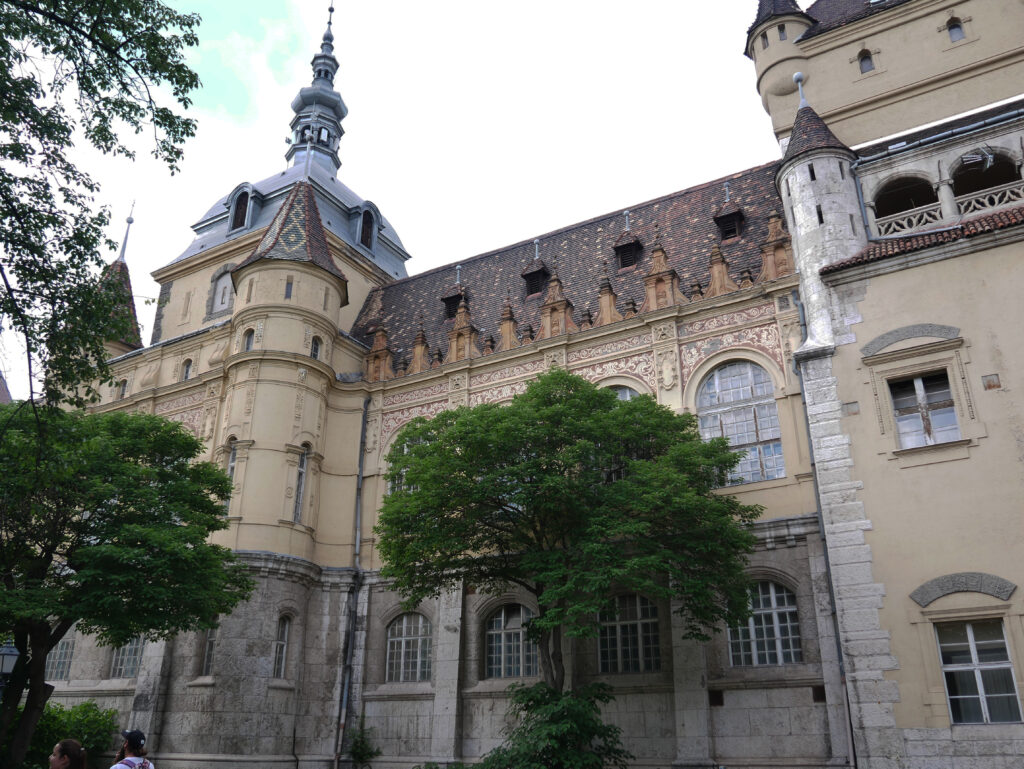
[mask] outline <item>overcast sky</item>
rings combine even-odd
[[[756,0],[631,0],[523,0],[513,3],[472,0],[374,0],[368,3],[337,0],[333,28],[340,69],[335,82],[349,109],[340,149],[340,180],[376,205],[395,227],[412,258],[406,265],[411,275],[776,159],[780,153],[756,91],[753,63],[743,55],[746,29],[756,13]],[[176,8],[201,13],[200,44],[189,57],[203,84],[189,113],[199,121],[198,135],[187,144],[181,172],[173,177],[148,157],[142,143],[136,163],[83,153],[80,163],[104,185],[98,202],[111,208],[111,237],[120,243],[133,199],[135,211],[127,253],[145,343],[149,341],[158,289],[148,273],[176,258],[192,240],[191,226],[215,201],[243,181],[256,182],[284,169],[292,97],[312,79],[310,63],[327,23],[327,0],[172,0]],[[3,367],[15,398],[28,392],[16,346],[7,334],[0,345]]]

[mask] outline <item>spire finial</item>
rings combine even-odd
[[[117,261],[125,262],[126,247],[130,230],[130,228],[134,221],[133,214],[135,202],[133,199],[129,215],[126,220],[127,225],[125,235],[122,242],[122,247]]]
[[[456,264],[456,284],[461,286],[461,264]]]
[[[334,50],[332,45],[334,38],[332,30],[332,19],[334,11],[335,10],[333,4],[329,8],[329,17],[326,30],[323,36],[323,41],[326,45],[331,46],[331,50],[324,50],[325,53],[330,53]]]
[[[802,72],[796,72],[793,76],[793,80],[798,87],[800,98],[799,108],[803,108],[809,106],[804,94],[803,85],[805,79]]]

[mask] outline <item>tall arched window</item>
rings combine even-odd
[[[244,333],[243,340],[243,351],[249,351],[253,350],[255,333],[253,329],[249,329]]]
[[[897,178],[887,182],[879,191],[875,197],[874,204],[876,216],[882,218],[923,206],[938,203],[938,197],[932,184],[923,178],[906,176]]]
[[[289,637],[290,633],[291,617],[287,615],[281,615],[278,620],[276,636],[273,646],[273,678],[280,679],[285,678],[288,653]]]
[[[601,673],[649,672],[660,670],[660,642],[657,607],[645,597],[635,594],[626,594],[614,599],[612,607],[599,613],[599,660]]]
[[[128,389],[128,383],[127,379],[122,379],[119,383],[117,387],[117,399],[120,400],[124,399],[126,397]]]
[[[299,456],[295,489],[295,501],[293,515],[294,522],[300,522],[302,518],[303,501],[304,489],[306,481],[308,458],[310,448],[308,444],[303,444],[302,451]]]
[[[319,360],[320,356],[321,348],[322,343],[320,337],[314,336],[311,340],[310,355],[314,360]]]
[[[745,626],[729,629],[730,657],[733,666],[754,665],[772,665],[802,662],[802,655],[796,598],[792,591],[777,583],[768,581],[760,581],[750,587],[750,600],[751,614]]]
[[[947,22],[946,27],[949,36],[950,42],[957,42],[963,40],[965,37],[965,32],[961,21],[959,18],[953,17]]]
[[[871,52],[866,49],[863,50],[858,53],[858,60],[860,73],[865,74],[875,69],[875,64]]]
[[[185,359],[182,364],[181,371],[181,381],[187,381],[191,377],[193,364],[191,359]]]
[[[538,672],[538,652],[536,644],[526,637],[526,626],[533,613],[528,607],[516,604],[507,604],[498,609],[486,622],[486,678],[501,678],[527,676],[536,676]]]
[[[248,212],[249,196],[248,192],[242,192],[236,198],[233,207],[231,221],[231,231],[245,226]]]
[[[408,613],[396,618],[387,628],[386,682],[408,682],[429,680],[431,672],[432,634],[431,622],[418,613]]]
[[[362,245],[368,249],[372,247],[373,239],[374,218],[371,210],[364,210],[362,214],[361,223],[360,241]]]
[[[702,381],[697,396],[697,409],[702,437],[706,440],[715,437],[726,437],[732,448],[745,454],[734,471],[734,482],[752,482],[783,477],[785,473],[780,428],[772,380],[762,368],[748,361],[735,361],[716,368]]]
[[[235,472],[237,460],[237,439],[233,436],[228,440],[229,449],[226,472],[230,480],[234,481]]]
[[[640,393],[633,388],[625,385],[613,385],[608,388],[615,392],[618,399],[628,401],[634,398],[639,397]]]
[[[214,657],[216,644],[217,628],[210,628],[205,633],[203,644],[203,653],[200,674],[202,676],[210,676],[213,672]]]

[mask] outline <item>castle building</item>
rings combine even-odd
[[[1024,749],[1024,594],[1021,590],[1024,406],[1020,393],[1024,219],[1024,35],[1024,6],[1014,0],[817,0],[803,9],[793,0],[759,0],[745,46],[782,152],[765,164],[411,277],[401,239],[380,211],[341,183],[338,150],[347,108],[332,84],[338,67],[329,26],[313,62],[313,81],[295,97],[288,171],[256,183],[219,180],[228,192],[202,217],[187,251],[155,272],[162,298],[150,345],[112,347],[115,381],[98,408],[161,413],[194,431],[235,482],[227,529],[215,536],[250,565],[259,583],[252,597],[210,632],[109,650],[72,631],[47,661],[58,702],[96,700],[150,735],[151,755],[163,769],[260,766],[326,769],[346,761],[347,734],[363,722],[382,753],[375,768],[476,761],[503,739],[509,683],[537,680],[537,658],[523,627],[536,607],[522,594],[484,595],[467,586],[407,612],[381,579],[373,527],[384,494],[385,455],[403,423],[453,407],[508,400],[549,367],[562,367],[628,398],[647,393],[673,409],[696,413],[704,436],[726,436],[744,455],[729,493],[764,507],[750,564],[753,615],[706,643],[685,640],[672,604],[629,593],[617,594],[596,638],[572,641],[566,649],[573,681],[606,681],[616,695],[605,716],[620,727],[637,767],[866,767],[874,769],[1020,766]]]

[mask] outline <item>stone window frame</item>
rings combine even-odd
[[[617,604],[613,609],[614,617],[609,618],[606,610],[598,613],[596,620],[598,629],[597,644],[597,669],[600,675],[642,674],[657,673],[662,672],[662,625],[658,602],[650,599],[636,592],[621,592],[611,598]],[[623,668],[622,647],[622,629],[635,626],[638,645],[638,653],[639,671]],[[637,606],[637,618],[620,619],[618,601],[623,598],[635,599]],[[606,668],[605,657],[607,630],[615,628],[615,664]],[[654,642],[653,646],[644,643],[644,625],[653,625]],[[641,612],[648,607],[654,611],[653,617],[642,617]]]
[[[236,266],[235,262],[231,262],[221,266],[212,274],[207,298],[205,315],[203,321],[204,323],[216,318],[224,317],[229,315],[233,312],[236,295],[233,284],[226,307],[215,311],[214,307],[216,303],[216,292],[220,279],[226,275],[230,275]]]
[[[977,572],[944,575],[928,581],[909,594],[920,607],[917,612],[910,612],[908,619],[917,636],[918,652],[924,672],[924,679],[918,689],[930,723],[935,726],[985,729],[998,728],[1002,723],[978,724],[954,724],[951,717],[935,625],[952,622],[973,622],[996,619],[1001,621],[1020,706],[1024,716],[1024,676],[1021,671],[1024,664],[1024,610],[1011,596],[1018,586],[996,575]],[[1022,722],[1008,722],[1018,725]]]
[[[50,681],[69,681],[71,668],[74,661],[75,644],[76,636],[73,626],[58,643],[48,652],[45,667],[45,680]]]
[[[745,628],[729,627],[727,633],[728,657],[731,668],[753,668],[778,667],[804,664],[803,642],[804,638],[798,592],[774,577],[764,577],[751,581],[751,591],[765,584],[768,585],[772,605],[766,609],[752,609]],[[775,662],[758,660],[754,644],[756,633],[754,622],[754,615],[771,615],[774,632],[774,645],[777,658]],[[783,613],[796,615],[795,649],[791,648],[788,653],[800,659],[785,660],[781,632],[780,617]],[[750,635],[746,640],[750,642],[752,662],[737,662],[734,644],[743,642],[743,638],[734,637],[734,633],[739,629],[747,629]],[[775,598],[778,587],[793,597],[792,605],[777,606]],[[795,639],[791,634],[790,639]]]
[[[287,443],[284,447],[287,484],[283,498],[283,509],[278,523],[311,532],[315,529],[318,511],[319,495],[319,478],[323,459],[323,455],[316,451],[313,444],[314,437],[304,432],[296,439],[302,442],[298,444]],[[304,455],[306,461],[301,490],[299,487],[300,465]]]
[[[881,74],[886,71],[880,49],[871,47],[866,41],[860,41],[857,45],[852,55],[849,59],[850,64],[854,66],[854,71],[853,80],[856,81]],[[869,56],[872,64],[873,65],[871,69],[864,71],[862,61],[865,53]]]
[[[970,43],[979,39],[973,24],[973,18],[969,15],[964,15],[957,13],[955,8],[950,8],[947,12],[948,16],[944,22],[936,27],[936,33],[940,35],[940,51],[949,51]],[[963,37],[955,41],[951,39],[950,26],[958,23],[963,33]]]
[[[136,678],[141,667],[143,654],[145,647],[145,639],[140,635],[132,639],[127,643],[112,650],[109,679],[132,679]]]
[[[520,642],[520,649],[519,653],[520,671],[518,675],[506,675],[504,671],[506,666],[506,656],[503,643],[501,662],[502,673],[495,675],[491,674],[490,661],[493,635],[514,632],[506,629],[495,631],[490,628],[491,621],[508,607],[518,607],[530,613],[530,617],[524,618],[527,622],[532,617],[537,615],[537,610],[517,599],[499,601],[496,605],[489,606],[484,613],[481,622],[481,680],[500,680],[537,678],[541,676],[539,648],[534,644],[536,651],[536,671],[532,673],[523,672],[524,664],[527,660],[524,649],[532,642],[527,640],[525,630],[525,621],[519,630]]]
[[[984,423],[979,420],[968,379],[970,362],[969,345],[956,328],[934,324],[915,324],[893,330],[877,337],[862,348],[862,362],[868,374],[868,384],[871,389],[877,431],[883,440],[878,453],[897,463],[900,468],[969,458],[969,450],[988,434]],[[937,372],[946,372],[957,417],[960,439],[920,447],[904,448],[900,445],[894,406],[889,383],[895,381]],[[930,341],[891,350],[885,348],[908,341],[937,337],[939,341]]]
[[[294,688],[295,672],[298,663],[296,650],[301,648],[301,639],[299,635],[299,612],[291,605],[280,606],[275,615],[276,618],[272,626],[269,660],[271,664],[269,683],[270,688]],[[287,621],[287,632],[284,640],[279,639],[282,621]]]
[[[434,635],[435,631],[434,623],[422,612],[414,610],[400,613],[384,625],[384,683],[414,683],[431,682],[433,674]],[[414,636],[403,635],[392,638],[392,630],[400,621],[404,623],[409,618],[418,618],[420,625],[419,630],[423,632],[423,623],[426,623],[426,631]],[[413,678],[405,678],[405,655],[408,640],[414,642],[414,666],[417,672]],[[396,672],[392,665],[392,650],[396,642],[399,648],[397,676],[392,678],[392,673]]]
[[[381,686],[390,695],[405,692],[423,693],[432,689],[437,666],[434,657],[438,650],[439,608],[436,600],[427,600],[410,610],[403,607],[400,596],[381,585],[372,590],[370,601],[376,607],[367,620],[367,649],[384,650],[367,656],[365,671],[365,680],[370,690]],[[408,613],[420,614],[429,622],[432,630],[431,657],[431,678],[419,681],[387,681],[387,631],[395,620]]]

